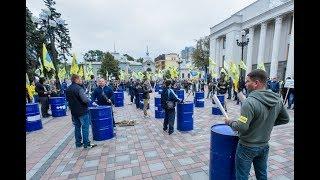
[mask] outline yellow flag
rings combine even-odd
[[[240,64],[240,68],[246,70],[247,70],[247,66],[246,65],[243,61],[244,60],[241,60],[239,66]]]
[[[81,65],[79,71],[78,70],[78,75],[81,77],[85,76],[84,75],[83,65]]]
[[[60,80],[61,79],[65,78],[66,72],[65,67],[61,68],[59,68],[58,76]]]
[[[47,51],[45,44],[43,42],[43,49],[42,54],[44,66],[49,72],[51,69],[55,69],[54,68],[52,61],[48,52]]]
[[[265,68],[264,63],[260,63],[260,65],[259,63],[257,69],[260,69],[265,71]]]
[[[71,75],[74,74],[78,74],[79,69],[76,58],[75,54],[74,53],[72,57],[72,61],[71,70],[70,71]]]

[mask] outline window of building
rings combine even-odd
[[[223,39],[223,49],[225,49],[226,39],[226,37],[223,37],[222,41]]]
[[[184,73],[182,73],[182,78],[184,78]]]
[[[188,78],[190,78],[190,73],[188,73]]]

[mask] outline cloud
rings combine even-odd
[[[76,52],[78,59],[82,59],[82,54],[89,50],[98,49],[105,51],[113,51],[115,42],[116,50],[122,53],[126,53],[136,58],[145,57],[146,46],[149,46],[150,57],[155,58],[160,54],[173,52],[178,53],[186,46],[195,45],[194,39],[198,39],[209,34],[209,28],[219,23],[238,11],[255,1],[256,0],[226,0],[224,1],[218,0],[118,0],[56,0],[55,7],[65,20],[68,25],[73,46],[72,51]],[[26,5],[36,17],[45,6],[43,0],[27,0]]]

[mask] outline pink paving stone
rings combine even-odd
[[[97,170],[92,170],[94,171],[81,172],[79,175],[79,177],[82,176],[87,176],[92,175],[97,173]]]
[[[176,172],[175,173],[171,173],[172,180],[181,180],[181,179],[180,175]]]
[[[104,180],[105,174],[106,173],[98,173],[100,174],[96,174],[96,179],[94,180]]]
[[[149,166],[140,166],[141,170],[141,173],[149,173],[150,171],[148,167]]]
[[[145,165],[147,165],[147,162],[139,162],[140,166]]]

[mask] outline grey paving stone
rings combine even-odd
[[[116,170],[115,173],[115,177],[116,179],[125,177],[132,176],[132,169],[130,168],[126,168],[128,169],[124,169]]]
[[[88,175],[90,176],[86,176],[78,177],[77,180],[95,180],[95,176],[97,175]]]
[[[207,180],[209,178],[207,174],[206,173],[202,171],[197,171],[199,172],[191,173],[189,174],[192,180]]]
[[[163,163],[162,162],[158,162],[160,163],[149,164],[149,167],[150,171],[158,171],[164,169],[165,169],[165,167]]]

